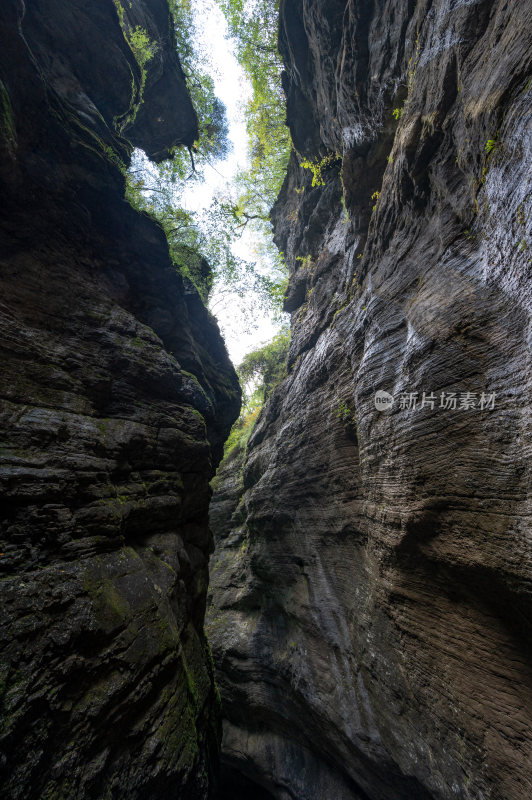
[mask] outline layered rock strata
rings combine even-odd
[[[316,166],[304,170],[295,154],[273,214],[277,241],[292,269],[286,304],[293,317],[288,379],[272,393],[249,441],[245,458],[226,463],[219,475],[212,515],[216,546],[208,630],[211,637],[226,716],[223,752],[228,796],[250,796],[241,786],[252,784],[276,800],[413,800],[523,800],[532,794],[531,553],[531,301],[532,9],[529,3],[480,0],[328,0],[280,0],[280,39],[290,127],[295,148]],[[380,389],[395,399],[386,410],[376,409],[374,397]]]
[[[57,2],[4,0],[0,14],[1,283],[0,460],[0,781],[2,798],[32,800],[80,798],[205,798],[211,795],[218,754],[219,711],[203,624],[211,537],[208,526],[209,481],[221,455],[223,443],[239,407],[239,386],[217,327],[191,286],[185,285],[171,264],[162,228],[124,201],[124,172],[134,143],[159,160],[176,144],[192,145],[198,126],[179,63],[166,0],[120,3],[109,0],[61,0]],[[131,46],[131,32],[141,30],[153,48],[149,62]]]

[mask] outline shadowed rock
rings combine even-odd
[[[211,541],[207,517],[211,478],[239,405],[239,387],[216,325],[191,286],[186,286],[172,265],[161,226],[124,201],[125,171],[133,141],[157,159],[177,142],[190,143],[196,134],[196,119],[174,49],[167,2],[125,3],[131,26],[142,26],[159,45],[144,85],[140,110],[142,70],[124,35],[113,0],[23,3],[5,0],[0,13],[0,175],[3,210],[0,226],[1,371],[0,522],[0,780],[2,798],[33,800],[48,798],[206,798],[211,793],[218,755],[219,713],[203,622]],[[163,122],[157,120],[161,105],[169,110]]]
[[[292,270],[286,305],[292,316],[291,372],[266,404],[248,444],[240,485],[236,482],[237,461],[222,467],[211,515],[216,542],[208,623],[226,717],[223,757],[231,787],[243,776],[278,800],[455,798],[521,800],[532,793],[531,557],[530,552],[531,389],[530,346],[531,257],[531,7],[525,2],[334,2],[281,2],[280,46],[285,60],[288,119],[296,148],[313,162],[332,152],[324,186],[311,186],[312,176],[294,154],[273,215],[277,242]],[[373,404],[376,390],[392,393],[395,405],[383,414]],[[457,393],[457,410],[440,408],[441,393]],[[482,392],[496,395],[493,410],[480,409]],[[475,406],[460,409],[461,392],[474,394]],[[399,399],[418,392],[415,411]],[[423,392],[436,400],[421,407]]]

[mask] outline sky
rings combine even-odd
[[[206,167],[204,184],[196,183],[184,192],[181,201],[187,210],[198,210],[209,207],[215,191],[222,189],[231,182],[239,167],[246,165],[247,139],[243,107],[245,102],[251,95],[251,88],[235,56],[232,41],[226,38],[227,28],[223,14],[213,0],[193,0],[192,5],[197,23],[197,30],[203,46],[210,57],[216,94],[226,107],[230,139],[234,147],[226,160]],[[214,292],[209,305],[219,324],[225,339],[229,354],[234,364],[238,365],[244,355],[271,339],[279,329],[279,324],[274,324],[272,319],[257,310],[258,300],[251,292],[244,301],[253,318],[255,327],[251,330],[245,331],[238,310],[242,301],[235,296],[221,297]],[[236,255],[253,262],[252,240],[244,235],[238,244]]]

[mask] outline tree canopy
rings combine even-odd
[[[261,409],[275,387],[283,381],[287,374],[287,361],[290,342],[290,330],[284,327],[271,341],[263,345],[246,355],[237,369],[241,385],[243,389],[243,403],[241,413],[234,425],[225,447],[225,458],[237,448],[245,447]]]
[[[214,290],[213,308],[228,294],[243,298],[251,291],[262,310],[272,309],[279,313],[286,283],[286,271],[282,258],[273,244],[269,213],[283,179],[290,145],[288,130],[284,123],[284,106],[280,77],[281,67],[276,45],[277,33],[277,1],[263,0],[217,1],[226,15],[230,36],[234,37],[237,55],[251,83],[252,95],[244,108],[249,142],[249,167],[237,174],[234,183],[214,199],[210,209],[195,212],[183,208],[181,196],[194,181],[204,181],[206,166],[227,156],[230,148],[225,107],[215,94],[208,54],[201,45],[194,19],[191,0],[169,0],[174,20],[177,48],[192,99],[198,115],[200,135],[191,152],[178,147],[169,160],[154,166],[139,152],[135,153],[128,175],[127,197],[132,204],[156,217],[164,228],[174,263],[183,275],[194,283],[206,304]],[[237,256],[233,245],[245,231],[253,231],[253,254],[250,259]],[[252,320],[256,310],[241,302],[242,313]]]
[[[245,109],[250,165],[237,176],[239,195],[233,210],[241,224],[251,220],[266,222],[269,218],[269,212],[278,194],[285,176],[291,145],[289,130],[286,124],[285,100],[281,82],[282,62],[277,48],[279,0],[217,0],[227,20],[229,34],[235,42],[237,59],[251,83],[252,93]]]
[[[198,117],[199,127],[199,138],[194,147],[196,162],[194,168],[200,170],[209,159],[223,159],[229,154],[230,146],[225,105],[216,97],[208,55],[199,44],[199,38],[192,8],[191,0],[168,0],[173,20],[178,54],[186,79],[189,92]],[[173,155],[173,160],[180,175],[184,177],[190,173],[190,161],[186,152],[182,148],[178,148]]]
[[[271,341],[245,355],[237,370],[241,384],[244,388],[244,403],[265,402],[273,390],[286,376],[286,365],[290,341],[290,332],[286,329],[282,329]]]

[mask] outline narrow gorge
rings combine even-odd
[[[532,794],[532,4],[524,0],[279,0],[278,38],[287,124],[293,145],[284,183],[270,215],[275,239],[290,271],[283,305],[292,322],[285,378],[271,390],[248,438],[223,449],[241,406],[241,388],[217,324],[190,280],[174,268],[162,226],[125,200],[127,170],[135,147],[158,164],[178,146],[194,152],[199,123],[179,57],[167,0],[3,0],[0,16],[0,289],[0,507],[0,798],[21,800],[529,800]],[[131,42],[135,30],[158,44],[149,58]]]
[[[211,536],[208,525],[209,484],[240,403],[239,385],[217,328],[193,288],[184,283],[171,264],[162,228],[124,201],[124,170],[134,143],[158,160],[176,143],[193,144],[198,125],[172,41],[167,0],[131,3],[129,24],[147,29],[162,45],[145,76],[125,38],[113,0],[5,1],[1,10],[2,186],[1,308],[2,367],[1,526],[0,530],[1,662],[0,796],[20,799],[206,797],[216,769],[220,721],[211,660],[203,628]]]

